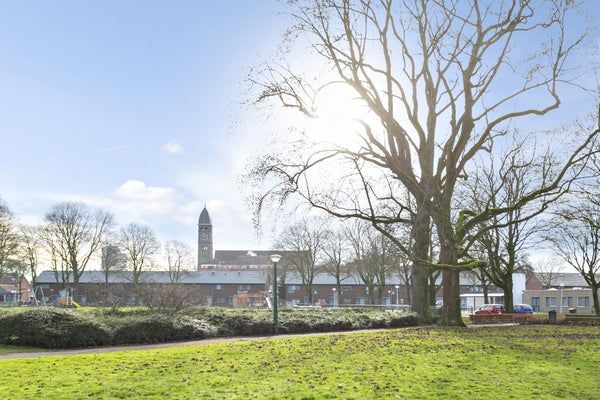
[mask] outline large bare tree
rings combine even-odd
[[[463,325],[460,310],[459,271],[481,267],[483,261],[471,259],[461,250],[479,225],[559,189],[566,175],[575,174],[598,130],[593,127],[571,141],[575,145],[562,149],[567,153],[552,180],[526,194],[510,206],[474,211],[468,209],[453,213],[457,182],[468,177],[467,172],[476,156],[493,150],[494,145],[523,120],[546,115],[561,105],[560,90],[577,76],[570,57],[587,35],[566,31],[573,1],[464,1],[324,0],[292,2],[290,13],[296,24],[288,31],[289,47],[277,61],[266,64],[253,73],[251,80],[261,90],[258,102],[273,102],[312,118],[318,117],[319,96],[336,85],[349,89],[354,100],[370,113],[360,121],[362,131],[357,145],[316,143],[295,136],[284,152],[274,152],[258,161],[251,174],[264,184],[262,194],[255,199],[259,214],[265,202],[294,196],[339,218],[358,218],[368,221],[414,260],[413,277],[413,307],[423,318],[428,318],[427,279],[429,268],[443,270],[444,302],[440,324]],[[387,226],[406,223],[411,226],[414,240],[410,249]],[[428,259],[433,226],[440,245],[438,261]],[[313,55],[323,67],[312,75],[306,59]],[[341,168],[342,174],[324,184],[322,180]],[[411,195],[408,202],[399,194],[406,190]]]
[[[93,209],[81,202],[63,202],[55,204],[45,216],[43,229],[45,240],[57,262],[69,270],[73,280],[75,292],[75,297],[79,295],[78,291],[79,280],[89,262],[99,251],[104,238],[113,225],[113,215],[105,210]]]

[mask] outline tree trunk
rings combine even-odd
[[[460,292],[459,271],[443,271],[442,275],[443,277],[443,302],[442,315],[437,323],[443,326],[465,326],[462,317],[460,303]]]
[[[438,322],[439,325],[448,326],[465,326],[462,319],[460,299],[460,272],[457,270],[446,271],[445,269],[442,273],[443,279],[443,301],[442,314]],[[444,264],[453,265],[457,265],[456,248],[456,244],[446,239],[444,235],[440,235],[440,243],[444,243],[440,252],[440,263]]]
[[[428,272],[428,285],[427,289],[429,302],[430,305],[435,306],[436,304],[438,287],[436,282],[437,278],[436,273],[432,272]]]
[[[412,310],[421,318],[424,323],[428,323],[432,321],[429,298],[429,271],[427,267],[415,260],[411,273],[412,296],[410,299]],[[412,233],[414,241],[413,250],[416,256],[421,259],[426,260],[430,260],[430,247],[431,237],[430,222],[429,217],[425,215],[424,210],[418,210]]]
[[[489,304],[489,287],[486,281],[482,281],[482,285],[484,297],[484,304]]]
[[[343,294],[341,282],[338,275],[336,280],[337,294],[337,302],[338,308],[342,303],[343,305]]]
[[[595,314],[600,317],[600,305],[598,291],[600,285],[593,285],[592,288],[592,297],[594,306]]]
[[[514,309],[513,291],[513,287],[512,274],[508,274],[505,276],[503,289],[504,295],[504,310],[508,313],[512,313]]]

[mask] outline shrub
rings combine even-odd
[[[80,313],[71,310],[42,308],[44,309],[33,309],[20,313],[10,314],[0,317],[0,344],[30,346],[44,348],[70,348],[106,345],[110,343],[110,336],[105,327],[96,321]]]
[[[154,315],[130,316],[113,319],[114,330],[112,340],[113,344],[141,344],[156,343],[187,340],[199,340],[216,335],[216,329],[205,321],[194,319],[190,317],[155,314]]]

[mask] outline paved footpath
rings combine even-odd
[[[304,337],[342,335],[379,332],[385,331],[390,329],[369,329],[364,330],[312,333],[262,336],[230,337],[216,338],[193,341],[177,342],[172,342],[156,344],[140,345],[97,347],[93,348],[58,350],[41,350],[37,352],[12,353],[0,354],[0,360],[7,359],[41,357],[86,354],[96,354],[123,351],[140,350],[147,350],[188,346],[199,346],[223,343],[229,343],[249,341]],[[470,325],[466,328],[497,328],[518,325],[516,324],[496,324],[492,325]],[[417,329],[430,328],[431,326],[414,327]]]

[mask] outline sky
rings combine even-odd
[[[214,226],[215,249],[269,248],[273,239],[268,234],[257,239],[250,210],[245,203],[239,176],[248,158],[266,148],[267,138],[259,117],[248,123],[242,103],[247,99],[245,78],[250,70],[274,53],[289,22],[281,12],[286,2],[274,0],[244,0],[162,1],[142,0],[96,1],[2,1],[0,17],[0,194],[21,222],[37,225],[53,204],[60,201],[80,201],[114,212],[118,224],[137,222],[150,225],[161,240],[178,239],[195,247],[197,219],[204,205],[208,207]],[[589,1],[589,19],[600,16],[600,3]],[[593,56],[598,57],[596,45]]]
[[[135,221],[151,225],[161,240],[177,239],[195,245],[197,217],[206,203],[213,220],[215,247],[219,249],[269,247],[269,238],[257,239],[249,210],[244,203],[238,177],[249,154],[261,148],[261,132],[241,132],[235,126],[244,96],[244,79],[250,69],[276,48],[287,21],[280,16],[281,3],[269,0],[253,1],[64,1],[41,1],[5,2],[0,17],[0,194],[21,222],[34,224],[40,222],[53,203],[60,201],[80,201],[112,211],[120,225]]]

